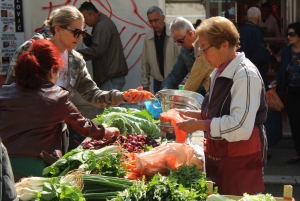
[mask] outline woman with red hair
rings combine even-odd
[[[16,181],[25,176],[42,176],[42,170],[49,165],[43,160],[45,155],[49,154],[53,156],[59,156],[62,150],[62,122],[66,123],[83,136],[99,139],[105,138],[110,139],[114,136],[118,136],[120,131],[116,128],[105,128],[102,126],[98,126],[88,119],[82,116],[81,114],[69,99],[69,92],[65,89],[55,84],[59,76],[60,71],[63,66],[63,60],[60,56],[60,52],[52,42],[47,40],[34,40],[29,50],[21,54],[17,62],[15,70],[15,82],[10,85],[4,85],[0,87],[0,136],[8,151]]]

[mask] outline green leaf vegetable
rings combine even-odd
[[[110,146],[107,146],[101,149],[95,150],[78,149],[74,149],[67,153],[60,159],[54,163],[50,166],[46,167],[43,171],[43,175],[51,174],[52,176],[53,177],[66,175],[69,171],[76,169],[80,169],[82,168],[89,173],[90,172],[94,170],[99,171],[100,171],[101,167],[101,161],[104,160],[111,162],[115,162],[119,164],[112,164],[114,169],[117,165],[120,165],[119,162],[120,161],[109,159],[115,157],[119,157],[118,153],[120,149],[118,146],[112,146],[114,145]],[[112,175],[110,176],[114,176],[116,175]],[[118,171],[114,172],[115,173]],[[122,173],[117,173],[120,174]]]
[[[108,126],[115,125],[114,119],[118,119],[118,124],[119,125],[123,126],[123,127],[118,127],[120,131],[123,131],[120,133],[126,134],[124,133],[128,132],[128,128],[132,127],[135,133],[138,133],[143,134],[155,139],[159,137],[160,135],[160,130],[156,124],[146,119],[134,116],[129,114],[118,112],[110,112],[106,114],[98,115],[96,119],[95,117],[93,120],[96,124],[101,125],[99,124],[104,124]],[[119,121],[123,121],[123,123],[120,123]],[[124,126],[125,124],[125,129],[124,127],[123,124]]]

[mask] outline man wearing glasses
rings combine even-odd
[[[122,45],[118,30],[117,30],[116,26],[112,20],[106,16],[98,12],[96,8],[92,3],[88,2],[84,2],[79,8],[79,10],[83,15],[85,19],[85,24],[89,26],[89,27],[93,27],[92,31],[92,35],[86,34],[86,37],[83,38],[83,42],[88,47],[84,49],[76,50],[81,53],[86,61],[92,60],[93,72],[93,78],[97,85],[101,90],[109,90],[116,89],[121,91],[124,86],[126,81],[125,77],[128,73],[128,68],[124,54]]]
[[[195,35],[195,31],[194,27],[192,23],[186,19],[182,17],[177,17],[172,23],[170,27],[172,36],[176,44],[181,47],[180,53],[176,62],[171,72],[162,84],[162,89],[178,89],[179,84],[185,81],[187,75],[191,72],[196,58],[194,51],[194,47],[193,45],[197,39]],[[201,83],[196,92],[203,94],[204,87]],[[185,88],[185,90],[191,90],[186,88]],[[205,54],[205,50],[201,50],[204,52]],[[197,65],[197,68],[201,67]],[[210,75],[208,73],[206,77]],[[202,83],[202,81],[199,82]]]
[[[164,22],[165,17],[162,10],[156,6],[152,6],[147,12],[148,21],[152,29],[146,33],[144,39],[144,43],[142,55],[142,65],[141,78],[140,80],[144,90],[149,90],[150,80],[150,74],[153,78],[153,85],[154,93],[157,93],[161,88],[161,84],[171,71],[175,63],[176,63],[179,52],[179,47],[174,43],[170,33],[169,26],[168,24]]]

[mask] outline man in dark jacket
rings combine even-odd
[[[10,162],[7,151],[5,147],[2,143],[1,137],[0,139],[1,144],[0,149],[0,161],[1,167],[0,172],[1,170],[0,177],[0,186],[1,184],[0,193],[0,201],[18,201],[17,194],[14,181],[14,178]]]
[[[268,49],[266,49],[265,44],[263,37],[262,32],[258,26],[257,26],[259,22],[261,19],[261,13],[259,9],[255,7],[252,7],[248,9],[247,13],[248,21],[242,27],[238,29],[240,36],[240,44],[241,48],[237,51],[244,52],[246,56],[258,69],[263,79],[266,88],[267,90],[268,85],[267,76],[266,72],[265,65],[269,63],[270,57],[270,53]]]
[[[92,60],[93,72],[93,79],[101,90],[109,90],[116,89],[121,91],[126,82],[125,77],[128,73],[128,68],[124,54],[122,44],[119,33],[116,26],[112,20],[103,14],[98,12],[96,8],[91,2],[85,2],[80,6],[79,10],[83,15],[85,19],[85,24],[89,26],[89,27],[93,27],[92,31],[92,35],[87,34],[83,39],[83,43],[88,47],[84,49],[76,50],[81,53],[86,61]]]

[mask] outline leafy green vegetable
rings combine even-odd
[[[135,133],[138,133],[146,135],[155,139],[159,137],[160,135],[160,130],[156,124],[149,120],[121,112],[110,112],[108,113],[104,113],[101,115],[99,115],[95,118],[93,120],[97,125],[104,124],[111,127],[113,120],[114,119],[118,119],[118,121],[123,121],[122,125],[130,125],[133,129]],[[122,127],[117,127],[120,128],[118,129],[123,131],[127,129],[127,126],[126,128]],[[122,123],[118,123],[119,126]],[[125,134],[124,132],[121,133]]]
[[[72,150],[64,155],[63,157],[54,163],[50,166],[46,167],[43,171],[43,175],[50,174],[54,177],[59,176],[64,176],[68,172],[72,170],[82,168],[86,171],[90,172],[94,170],[99,170],[100,167],[99,164],[104,158],[109,156],[112,155],[116,155],[119,150],[119,146],[107,146],[103,148],[96,150],[76,149]]]
[[[191,164],[193,165],[184,165],[179,168],[175,170],[171,169],[169,177],[175,179],[180,184],[187,188],[191,188],[195,190],[199,194],[199,198],[196,199],[199,200],[206,200],[207,198],[207,193],[206,193],[208,189],[206,182],[206,173],[204,172],[200,172],[195,164]]]
[[[241,201],[245,201],[243,200],[248,201],[276,201],[276,199],[270,194],[264,194],[250,195],[246,193],[244,193],[243,195],[243,199],[242,197]]]
[[[120,165],[121,163],[121,159],[122,153],[120,152],[115,155],[116,154],[111,154],[107,152],[106,151],[106,155],[104,155],[103,159],[99,161],[97,165],[96,164],[98,171],[99,169],[99,174],[107,176],[123,177],[126,175],[126,171],[124,167]]]
[[[52,178],[51,177],[50,182],[45,182],[43,186],[42,191],[37,193],[37,197],[34,201],[54,201],[58,200],[63,201],[85,201],[85,199],[82,194],[82,193],[78,187],[68,182],[62,182],[57,176],[56,178]]]

